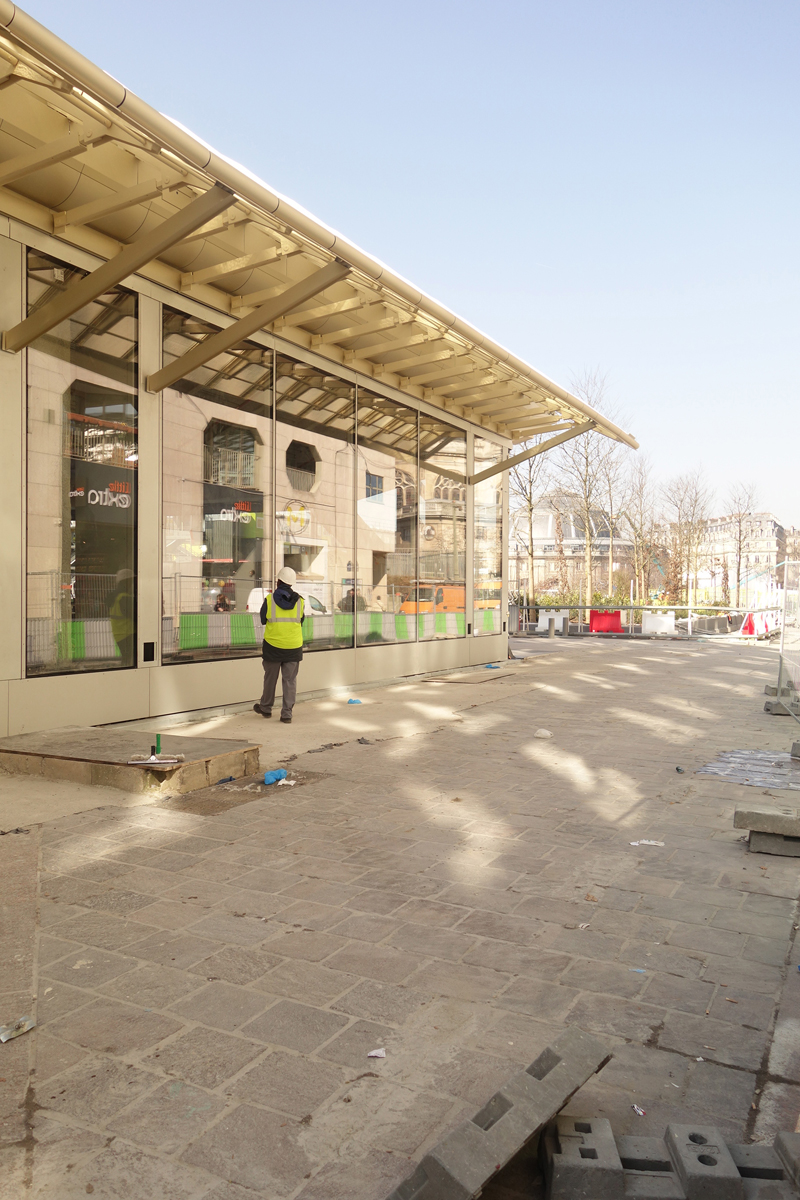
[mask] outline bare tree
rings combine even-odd
[[[656,566],[661,570],[659,559],[661,549],[656,490],[652,480],[651,464],[646,457],[637,455],[632,459],[626,483],[626,498],[624,514],[632,541],[636,601],[646,601],[650,585],[652,568]]]
[[[738,609],[740,602],[742,565],[746,535],[746,520],[756,506],[757,500],[757,490],[754,484],[737,483],[731,487],[728,496],[729,519],[731,523],[733,532],[736,591],[736,597],[735,604]]]
[[[534,596],[534,528],[536,512],[542,507],[550,485],[549,464],[545,454],[540,454],[521,463],[509,471],[511,503],[517,517],[516,523],[519,539],[525,550],[528,561],[528,602],[532,603]],[[544,440],[542,434],[521,442],[514,449],[514,454],[535,448]]]
[[[555,542],[559,587],[562,597],[565,597],[568,591],[568,575],[567,564],[564,549],[562,513],[556,509],[555,520]]]
[[[605,437],[591,431],[563,444],[560,448],[555,459],[555,475],[559,490],[568,501],[583,529],[586,602],[591,603],[593,591],[593,552],[596,539],[596,519],[603,507],[604,496],[602,465],[607,450]],[[605,409],[606,378],[595,369],[572,381],[572,390],[577,396],[596,409]]]
[[[599,487],[609,535],[608,554],[608,596],[612,596],[614,591],[613,568],[615,539],[620,528],[627,499],[627,488],[626,467],[630,452],[623,444],[609,439],[604,439],[599,465],[600,476]],[[616,418],[619,414],[608,412],[609,417]]]
[[[668,588],[671,600],[678,603],[683,597],[685,579],[687,588],[693,574],[696,587],[701,549],[704,541],[712,494],[705,482],[699,469],[674,477],[664,486],[663,493],[670,538],[670,571]]]

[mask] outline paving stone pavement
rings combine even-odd
[[[745,788],[694,772],[726,748],[787,748],[794,724],[762,713],[764,684],[774,680],[774,655],[763,648],[577,640],[474,684],[410,683],[364,692],[356,739],[314,756],[314,721],[328,733],[345,701],[314,701],[295,709],[302,738],[241,713],[214,723],[219,736],[260,738],[264,766],[292,754],[299,785],[250,794],[215,789],[225,802],[193,813],[191,796],[169,804],[91,807],[0,838],[0,886],[3,902],[0,1022],[34,1010],[37,1030],[0,1047],[1,1200],[136,1200],[158,1195],[166,1200],[381,1200],[427,1150],[570,1024],[604,1037],[615,1052],[611,1063],[573,1098],[566,1112],[609,1117],[616,1133],[662,1134],[667,1122],[695,1120],[720,1127],[731,1140],[771,1138],[779,1128],[795,1128],[800,1110],[800,978],[794,942],[800,861],[749,855],[731,818]],[[518,1157],[483,1193],[492,1200],[538,1195],[530,1153]],[[553,732],[550,741],[532,738],[540,726]],[[15,811],[29,781],[17,781]]]

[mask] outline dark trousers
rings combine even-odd
[[[300,663],[296,661],[285,662],[281,663],[263,660],[264,683],[260,706],[263,712],[270,712],[274,704],[277,681],[280,673],[282,680],[282,699],[281,718],[291,718],[292,710],[296,700],[297,679]]]

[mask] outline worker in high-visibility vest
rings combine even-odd
[[[135,636],[134,572],[124,567],[116,573],[116,586],[107,599],[108,611],[112,633],[120,655],[122,666],[129,667],[134,666]]]
[[[265,628],[262,649],[264,682],[261,700],[253,706],[254,711],[266,718],[271,718],[278,676],[282,677],[282,703],[280,721],[291,724],[293,707],[296,699],[297,677],[303,654],[303,630],[304,600],[294,589],[297,574],[290,567],[284,567],[278,572],[276,589],[265,597],[260,610],[260,619]]]

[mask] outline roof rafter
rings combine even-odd
[[[248,314],[206,338],[184,354],[146,379],[148,391],[156,392],[170,386],[192,371],[206,364],[219,354],[231,349],[273,320],[349,275],[350,267],[338,260],[334,260],[304,279],[288,287],[280,294]]]
[[[67,210],[56,212],[54,219],[54,230],[72,226],[83,225],[121,211],[138,203],[143,203],[185,186],[185,180],[167,183],[152,180],[111,194],[105,198]]]
[[[82,136],[75,132],[68,134],[63,137],[25,151],[0,164],[0,186],[6,186],[35,172],[81,154],[87,150],[114,139],[106,130]]]
[[[363,336],[413,322],[415,317],[405,314],[392,313],[384,318],[377,318],[372,321],[323,334],[312,335],[311,343],[312,347],[326,345]],[[383,306],[383,302],[379,301],[379,305]]]
[[[260,251],[251,253],[198,270],[181,274],[181,290],[185,290],[195,285],[217,282],[232,275],[262,267],[301,253],[299,247],[288,251],[272,246]]]
[[[134,242],[125,246],[117,255],[107,261],[18,324],[3,334],[3,349],[11,351],[20,350],[120,283],[178,241],[185,232],[196,228],[235,202],[233,193],[219,184],[215,184],[157,227]]]

